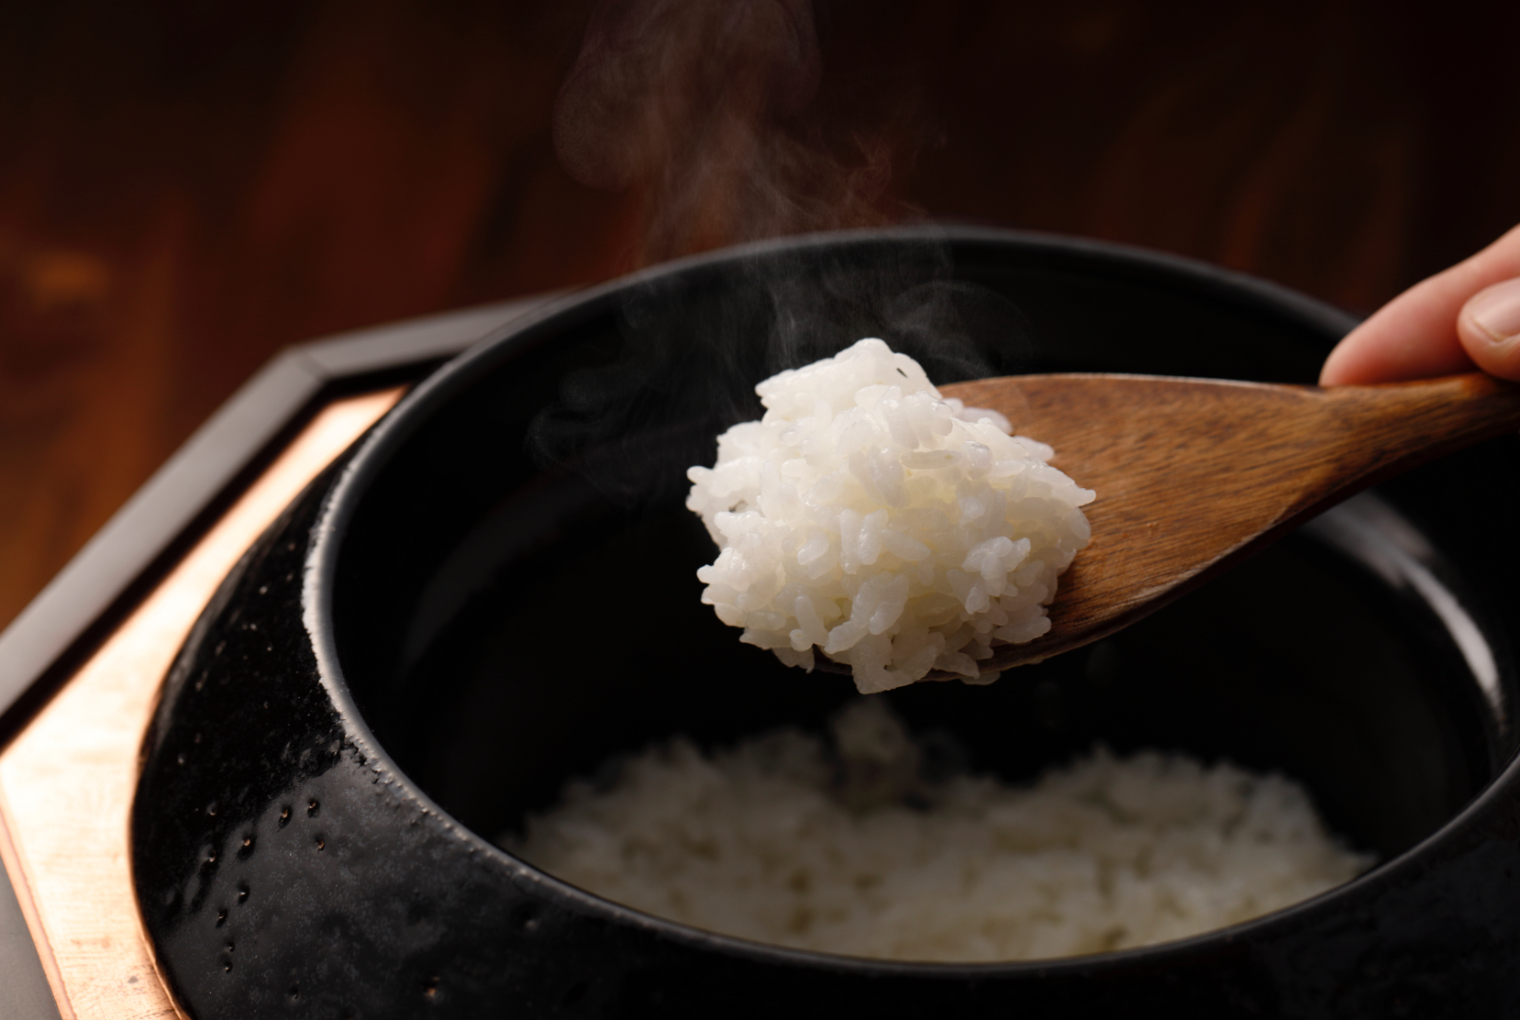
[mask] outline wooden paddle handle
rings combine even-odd
[[[1520,429],[1520,385],[1477,372],[1445,378],[1370,386],[1350,386],[1321,389],[1324,424],[1339,433],[1346,457],[1361,461],[1359,472],[1348,462],[1348,475],[1355,473],[1357,485],[1365,485],[1475,443]]]

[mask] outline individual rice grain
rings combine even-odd
[[[979,664],[1000,643],[1025,643],[1047,632],[1058,576],[1090,538],[1082,507],[1095,496],[1049,465],[1052,447],[1012,432],[1002,415],[943,399],[916,362],[877,339],[864,339],[832,358],[776,375],[755,387],[767,411],[760,421],[741,423],[720,436],[715,466],[690,468],[689,508],[701,515],[720,551],[715,562],[698,570],[704,598],[724,623],[744,629],[741,640],[772,651],[785,663],[811,669],[819,652],[851,667],[859,691],[870,694],[910,683],[937,669],[987,681]]]
[[[1182,938],[1277,910],[1345,882],[1370,866],[1372,858],[1347,850],[1327,834],[1302,787],[1279,775],[1255,775],[1226,763],[1206,765],[1183,755],[1147,752],[1120,759],[1102,748],[1024,788],[969,773],[932,784],[921,777],[921,749],[878,699],[862,699],[835,722],[833,746],[794,729],[770,733],[708,756],[682,738],[649,749],[626,762],[609,789],[572,782],[559,808],[529,821],[525,836],[505,839],[506,848],[568,882],[631,907],[707,930],[782,946],[863,957],[942,962],[990,962],[1096,953]]]

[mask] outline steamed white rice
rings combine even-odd
[[[1045,634],[1058,576],[1089,541],[1089,524],[1079,508],[1095,497],[1049,464],[1053,448],[1011,432],[1002,415],[943,399],[916,362],[877,339],[864,339],[830,359],[778,374],[755,387],[767,411],[760,421],[741,423],[719,437],[716,465],[691,468],[688,507],[701,515],[720,552],[715,562],[698,570],[704,595],[724,623],[744,629],[741,640],[773,651],[785,664],[813,668],[816,651],[851,666],[858,690],[868,694],[912,683],[936,668],[984,683],[996,678],[978,666],[998,643],[1023,643]]]
[[[834,749],[798,730],[781,730],[709,756],[680,738],[628,760],[610,789],[572,782],[559,808],[530,820],[525,838],[506,838],[507,848],[554,875],[606,898],[706,930],[788,947],[864,957],[946,962],[1004,961],[1095,953],[1182,938],[1279,909],[1349,880],[1373,863],[1329,838],[1302,787],[1279,775],[1255,775],[1226,763],[1207,766],[1182,755],[1147,752],[1121,759],[1102,749],[1023,788],[973,774],[929,784],[920,777],[920,749],[878,699],[863,699],[835,723]]]

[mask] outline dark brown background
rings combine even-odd
[[[597,192],[574,182],[557,163],[549,129],[554,97],[580,46],[589,0],[428,3],[421,0],[13,0],[0,9],[0,625],[8,621],[193,429],[279,347],[340,330],[611,276],[638,263],[647,194]],[[905,109],[913,131],[897,149],[885,205],[903,211],[1117,239],[1240,267],[1363,312],[1520,222],[1520,76],[1515,73],[1520,4],[1338,0],[1260,4],[1126,0],[819,0],[823,82],[805,121],[842,139],[875,130]]]

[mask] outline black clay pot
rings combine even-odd
[[[1509,437],[1427,467],[1341,509],[1117,637],[982,686],[920,685],[889,696],[913,728],[947,727],[969,746],[976,768],[1024,779],[1103,740],[1120,752],[1153,745],[1285,772],[1307,785],[1332,828],[1383,863],[1357,880],[1296,907],[1227,930],[1153,948],[1039,963],[964,966],[886,963],[782,950],[692,930],[587,895],[498,850],[490,840],[553,801],[564,780],[676,732],[716,745],[786,722],[817,726],[853,693],[847,679],[788,670],[737,639],[700,604],[694,572],[713,552],[698,521],[682,508],[687,465],[710,461],[717,431],[756,412],[755,381],[873,334],[916,356],[937,380],[1032,371],[1100,370],[1308,382],[1347,319],[1299,296],[1208,267],[1098,244],[956,227],[808,237],[696,258],[583,294],[482,344],[429,379],[285,513],[230,576],[175,663],[149,735],[132,820],[134,878],[161,970],[192,1017],[615,1016],[1072,1016],[1152,1005],[1178,1016],[1495,1016],[1520,1010],[1520,792],[1515,765],[1513,633],[1520,624],[1520,533],[1496,525],[1520,500],[1520,451]]]

